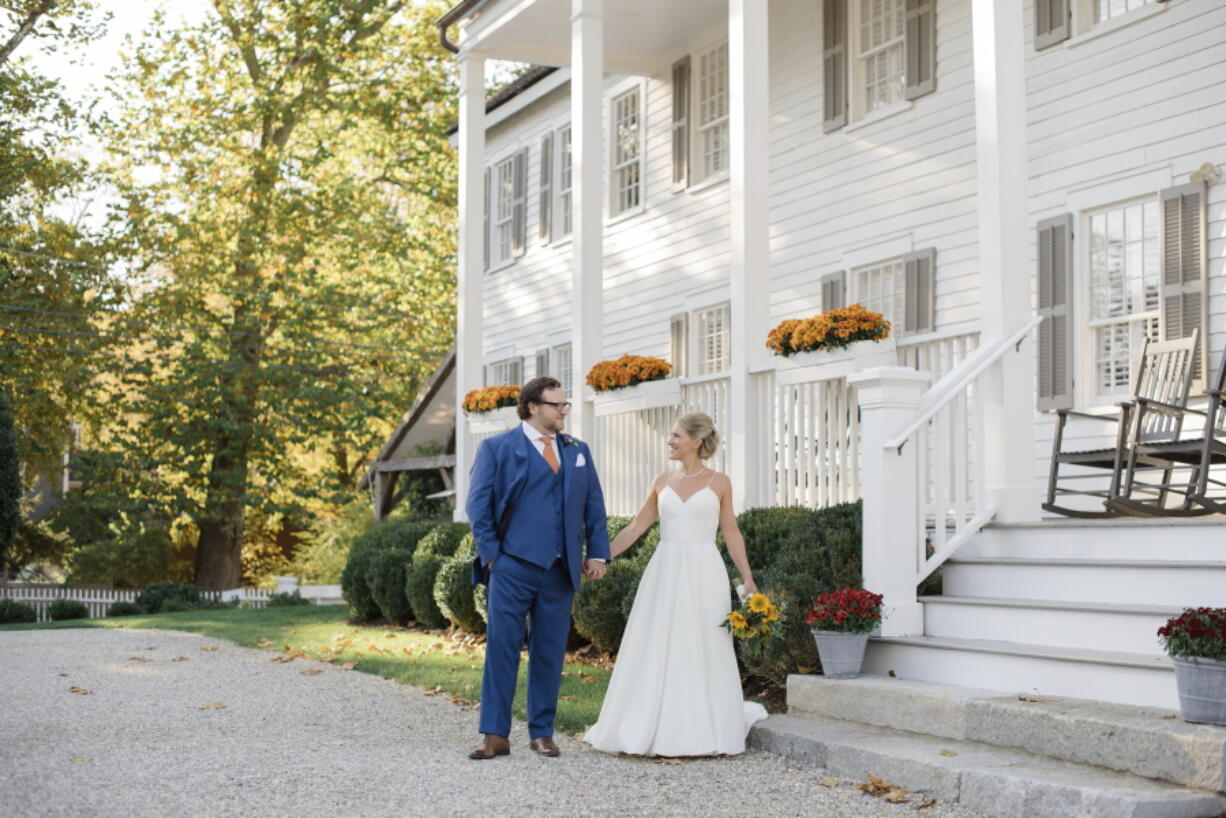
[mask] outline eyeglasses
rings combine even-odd
[[[557,402],[541,400],[536,402],[538,403],[552,406],[560,412],[568,412],[572,409],[573,405],[571,402]]]

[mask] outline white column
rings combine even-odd
[[[972,0],[977,158],[979,248],[984,338],[1012,333],[1032,314],[1028,240],[1030,227],[1027,209],[1027,161],[1023,6],[1015,0]],[[996,505],[998,522],[1037,521],[1040,508],[1034,472],[1035,373],[1033,335],[1027,338],[1018,352],[1009,352],[985,374],[980,395],[985,448],[985,485],[988,501]]]
[[[604,197],[602,149],[603,71],[603,0],[572,0],[571,33],[572,197],[572,362],[574,369],[575,408],[568,422],[569,432],[594,444],[595,419],[593,405],[583,398],[589,391],[585,383],[586,374],[602,355],[603,330],[603,207]]]
[[[466,393],[482,385],[483,351],[484,205],[485,102],[484,83],[484,58],[465,52],[459,56],[459,229],[457,286],[456,397],[456,454],[455,479],[456,501],[455,520],[466,520],[464,508],[474,449],[464,413],[459,407]]]
[[[923,613],[916,594],[920,529],[919,493],[921,488],[917,467],[915,440],[909,441],[901,451],[883,446],[914,417],[921,397],[930,384],[930,374],[903,367],[889,366],[861,371],[848,377],[848,382],[855,387],[861,412],[860,429],[862,461],[863,540],[862,545],[864,588],[884,596],[881,636],[898,636],[923,633]]]
[[[725,430],[734,507],[740,512],[749,503],[760,503],[765,500],[751,495],[756,468],[763,468],[761,452],[752,451],[751,425],[765,421],[754,417],[754,397],[751,391],[750,368],[765,361],[765,337],[767,329],[769,260],[769,49],[767,0],[729,0],[730,160],[730,238],[731,370],[729,401],[729,429]]]

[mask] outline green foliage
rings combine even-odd
[[[799,506],[769,507],[748,509],[737,515],[737,523],[746,543],[747,556],[751,569],[756,572],[771,565],[780,553],[804,541],[810,533],[815,512],[811,509]],[[735,577],[738,572],[723,548],[724,558],[730,575]]]
[[[1170,618],[1157,632],[1163,647],[1169,655],[1186,659],[1202,658],[1221,662],[1226,660],[1226,608],[1201,607],[1185,609],[1179,616]]]
[[[575,629],[601,651],[614,653],[618,650],[628,615],[626,600],[632,599],[642,573],[642,568],[632,560],[613,560],[608,566],[605,575],[601,580],[584,582],[575,596],[573,612]]]
[[[37,621],[37,614],[33,607],[25,603],[2,597],[0,601],[0,624],[21,623],[32,623]]]
[[[140,606],[133,602],[123,601],[118,601],[109,606],[107,613],[107,617],[123,617],[143,614],[144,612]]]
[[[48,605],[48,616],[51,621],[59,621],[88,618],[89,614],[87,606],[82,601],[66,599],[55,599]]]
[[[473,585],[474,606],[482,620],[488,627],[488,585],[484,584]]]
[[[466,537],[471,538],[469,526],[465,523],[446,522],[435,526],[419,543],[406,575],[405,592],[414,617],[421,625],[431,628],[444,627],[448,621],[439,608],[434,598],[434,587],[438,572],[445,560],[454,554]]]
[[[285,592],[270,594],[266,607],[292,607],[312,604],[310,600],[303,598],[299,590],[297,589],[291,592]]]
[[[438,570],[434,588],[434,598],[439,609],[451,624],[469,633],[483,633],[485,629],[484,620],[476,608],[471,570],[476,551],[470,535],[464,539],[454,555],[448,558]]]
[[[372,597],[379,607],[384,619],[394,624],[404,624],[412,618],[412,610],[406,596],[406,579],[407,569],[412,558],[412,552],[398,547],[377,552],[368,563],[366,578]]]
[[[135,602],[145,613],[152,614],[174,610],[191,610],[200,607],[201,595],[195,586],[179,582],[163,582],[148,586],[137,595]]]
[[[297,576],[303,584],[338,584],[346,564],[351,544],[372,524],[372,511],[369,495],[358,495],[343,504],[324,508],[317,516],[315,524],[302,534],[302,543],[293,555],[293,559],[285,574]]]
[[[16,537],[22,518],[20,502],[24,493],[21,478],[20,456],[18,452],[16,429],[6,390],[0,384],[0,581],[6,576],[5,568],[8,554]]]
[[[352,544],[346,565],[341,577],[342,595],[350,605],[353,616],[359,622],[370,621],[383,616],[392,621],[406,621],[410,612],[405,597],[405,569],[418,543],[433,527],[432,523],[415,520],[392,519],[372,523]],[[396,552],[399,557],[385,558],[384,553]]]

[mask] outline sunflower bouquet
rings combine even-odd
[[[722,624],[736,639],[751,640],[764,639],[777,629],[780,618],[779,608],[763,593],[754,593],[746,599],[741,609],[730,612]]]

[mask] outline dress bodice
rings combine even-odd
[[[660,490],[658,500],[661,542],[696,544],[707,544],[714,543],[719,521],[720,504],[718,496],[709,486],[705,486],[685,500],[669,485]]]

